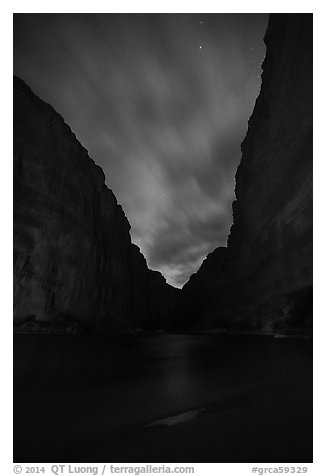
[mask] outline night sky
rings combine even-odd
[[[107,184],[122,205],[131,225],[132,240],[142,249],[150,268],[160,270],[170,284],[181,287],[198,268],[206,255],[218,246],[225,245],[232,219],[231,204],[234,198],[234,176],[241,157],[240,145],[246,133],[248,121],[260,88],[261,65],[265,52],[263,38],[269,18],[266,14],[14,14],[14,72],[28,84],[36,94],[49,103],[61,114],[95,162],[103,168]]]

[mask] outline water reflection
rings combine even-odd
[[[103,460],[107,461],[108,443],[113,453],[112,458],[138,458],[135,447],[142,454],[134,439],[141,438],[143,446],[157,452],[157,442],[144,432],[146,428],[182,428],[186,425],[197,425],[206,435],[206,447],[198,451],[206,452],[210,439],[223,438],[219,432],[228,432],[229,420],[234,419],[233,426],[240,424],[258,429],[267,417],[272,437],[279,438],[279,427],[285,424],[287,414],[292,412],[291,422],[309,421],[309,407],[311,383],[311,343],[307,341],[256,337],[173,335],[149,335],[141,337],[95,338],[79,336],[16,336],[14,349],[15,385],[15,446],[19,449],[21,460],[30,458],[40,460],[35,448],[41,447],[50,460],[55,460],[51,448],[55,447],[60,461],[64,461],[63,451],[68,451],[71,439],[78,442],[77,448],[85,447],[93,461],[99,461],[97,451],[103,451]],[[69,454],[68,460],[77,460],[78,454]],[[207,422],[216,419],[217,423],[207,428]],[[119,440],[127,453],[121,453]],[[169,439],[164,444],[170,446]],[[202,443],[197,441],[197,449]],[[300,412],[300,419],[295,415]]]

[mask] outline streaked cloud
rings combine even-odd
[[[164,15],[20,14],[15,16],[14,31],[14,57],[15,73],[24,79],[38,95],[50,103],[62,114],[90,155],[104,170],[107,182],[124,208],[132,227],[132,239],[143,251],[151,268],[160,270],[171,284],[181,286],[200,265],[204,257],[217,246],[225,244],[232,220],[231,205],[234,195],[234,175],[241,156],[240,148],[260,85],[260,67],[264,54],[263,38],[268,15],[170,14]]]

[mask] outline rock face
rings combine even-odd
[[[165,279],[158,272],[150,271],[140,250],[130,242],[130,226],[122,209],[111,190],[106,187],[103,171],[93,162],[70,129],[53,108],[34,95],[24,82],[15,77],[14,82],[14,323],[26,326],[26,321],[32,321],[34,326],[54,326],[58,325],[103,330],[133,325],[147,328],[160,327],[169,328],[173,315],[170,302],[176,309],[177,290],[166,284]]]
[[[265,38],[266,54],[263,66],[262,87],[249,123],[248,131],[242,146],[242,158],[236,174],[236,199],[233,204],[234,223],[231,229],[226,248],[218,248],[207,257],[197,274],[193,275],[183,288],[182,298],[186,323],[191,326],[203,325],[223,328],[308,331],[311,327],[312,307],[312,14],[271,14]]]

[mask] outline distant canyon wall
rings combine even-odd
[[[285,330],[310,331],[312,323],[312,93],[312,14],[271,14],[265,38],[266,56],[263,64],[262,87],[248,126],[248,131],[242,146],[242,158],[236,174],[236,199],[233,204],[233,223],[226,247],[218,248],[206,258],[198,272],[192,276],[182,291],[185,326],[212,327],[242,329]]]
[[[50,106],[37,97],[23,81],[15,76],[14,81],[14,322],[18,328],[31,327],[58,326],[102,331],[128,327],[159,328],[168,329],[176,319],[178,291],[167,284],[160,273],[148,269],[146,262],[138,247],[131,243],[128,220],[111,190],[106,187],[104,173],[90,158],[60,115]]]

